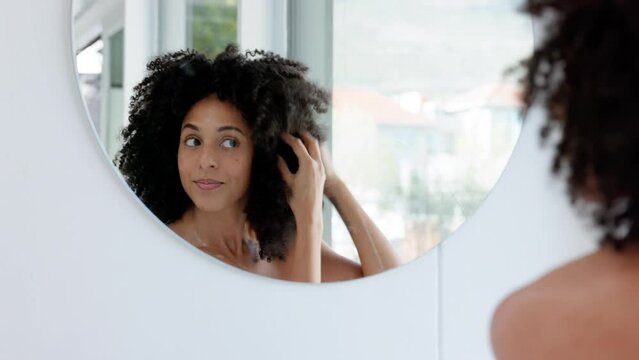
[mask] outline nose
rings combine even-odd
[[[202,150],[200,158],[200,166],[202,169],[209,168],[216,168],[218,167],[218,163],[216,157],[215,151],[212,149],[204,147]]]

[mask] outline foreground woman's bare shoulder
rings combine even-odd
[[[510,295],[499,305],[494,314],[491,329],[491,339],[497,359],[566,359],[639,358],[639,342],[633,340],[633,336],[639,331],[639,307],[635,303],[639,295],[639,264],[605,249],[572,262],[553,271],[526,287]]]

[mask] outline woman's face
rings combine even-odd
[[[243,121],[240,111],[229,103],[220,101],[216,96],[211,95],[194,104],[183,120],[177,158],[180,177],[183,188],[198,209],[209,212],[214,212],[236,206],[243,210],[245,203],[250,176],[253,151],[250,130]]]

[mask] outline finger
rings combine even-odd
[[[311,157],[317,161],[321,162],[321,153],[318,140],[314,137],[307,131],[301,132],[301,137]]]
[[[292,179],[293,175],[290,171],[284,159],[279,155],[277,157],[278,167],[282,176],[284,180],[287,184],[290,184]]]
[[[283,133],[281,137],[283,141],[289,145],[292,149],[300,161],[304,159],[308,159],[311,158],[309,153],[301,139],[287,133]]]

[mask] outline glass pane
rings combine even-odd
[[[105,129],[106,135],[106,150],[112,159],[121,146],[120,134],[124,126],[126,119],[126,113],[123,88],[124,47],[124,30],[121,30],[109,37],[109,47],[108,51],[109,55],[109,86],[107,96],[107,104],[106,113],[108,117]]]
[[[187,43],[188,47],[203,53],[210,57],[213,57],[224,50],[227,44],[237,42],[237,0],[189,0],[187,12]]]
[[[102,40],[98,39],[82,50],[76,55],[76,59],[80,89],[82,95],[85,100],[90,117],[96,129],[100,129],[101,84],[101,80],[103,61],[103,49],[104,45]]]
[[[119,31],[109,38],[110,50],[109,49],[110,55],[109,54],[110,61],[110,87],[122,87],[124,78],[123,68],[124,64],[124,31]]]
[[[518,2],[501,0],[405,0],[395,3],[379,0],[334,0],[333,151],[336,169],[371,217],[393,244],[405,262],[413,259],[434,246],[456,229],[477,209],[504,169],[520,132],[520,92],[516,79],[505,77],[503,71],[531,53],[533,45],[531,20],[516,11]],[[356,252],[345,227],[336,213],[332,219],[333,245],[339,252],[356,259]]]

